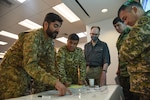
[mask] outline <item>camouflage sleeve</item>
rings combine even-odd
[[[86,62],[84,56],[84,52],[83,54],[82,48],[79,52],[79,56],[80,62],[79,61],[80,66],[79,64],[80,68],[80,77],[81,75],[80,80],[84,81],[86,76]]]
[[[142,52],[149,49],[150,47],[150,28],[149,30],[150,26],[150,18],[149,20],[146,18],[141,18],[136,26],[133,27],[129,34],[127,38],[122,44],[121,48],[119,52],[120,55],[119,56],[121,60],[130,62],[132,60],[138,57],[139,56],[141,56]]]
[[[60,79],[63,83],[68,82],[69,82],[67,79],[67,77],[65,69],[65,50],[61,48],[60,48],[57,54],[56,59],[56,63],[59,71],[59,75]]]
[[[39,36],[27,34],[24,38],[23,49],[23,64],[24,68],[26,71],[30,76],[38,81],[40,81],[46,84],[48,84],[54,86],[57,80],[54,76],[49,73],[48,73],[42,68],[41,67],[38,63],[40,59],[37,54],[39,53],[37,52],[42,52],[38,50],[38,46],[40,46],[39,40]]]
[[[55,47],[54,49],[54,62],[55,60],[54,64],[55,62],[54,66],[51,67],[51,71],[53,75],[59,79],[59,73],[58,68],[56,64],[56,59],[57,51]]]
[[[57,78],[59,78],[59,74],[58,67],[56,65],[56,57],[57,51],[56,53],[56,48],[54,48],[54,58],[49,60],[50,62],[54,61],[54,64],[51,63],[50,66],[51,64],[50,71],[51,69],[50,73]],[[49,54],[52,54],[50,52],[52,51],[49,51]],[[50,56],[52,55],[48,55],[50,57],[48,58],[52,58]]]

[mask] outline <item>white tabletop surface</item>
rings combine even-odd
[[[58,96],[58,92],[56,90],[52,90],[31,95],[21,97],[9,99],[7,100],[124,100],[123,91],[122,93],[122,88],[118,85],[106,85],[108,86],[103,86],[99,88],[100,87],[95,88],[97,87],[93,88],[93,87],[91,88],[83,86],[84,87],[79,86],[81,87],[71,87],[70,90],[72,91],[72,95],[67,94],[64,96]],[[42,96],[43,97],[38,97],[38,96]]]

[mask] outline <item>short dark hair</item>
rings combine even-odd
[[[117,18],[114,18],[113,23],[113,25],[119,22],[124,23],[119,17],[115,17]]]
[[[98,28],[98,29],[100,33],[100,27],[98,26],[93,26],[92,25],[91,30],[94,28]]]
[[[118,11],[118,17],[121,11],[126,9],[129,8],[131,9],[133,5],[134,6],[139,7],[143,9],[142,5],[139,3],[135,1],[126,1],[126,2],[122,4]]]
[[[78,40],[79,42],[79,36],[75,33],[73,33],[68,36],[68,40]]]
[[[46,20],[48,23],[57,21],[61,23],[63,22],[62,18],[58,15],[54,13],[48,13],[45,17],[43,24]]]

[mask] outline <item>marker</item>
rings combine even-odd
[[[51,96],[47,95],[38,95],[39,98],[51,99]]]

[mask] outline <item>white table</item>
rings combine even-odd
[[[67,94],[64,96],[58,96],[58,92],[56,90],[52,90],[31,95],[21,97],[9,99],[7,100],[124,100],[123,92],[122,91],[122,87],[121,87],[118,85],[106,85],[108,86],[103,86],[99,88],[92,88],[82,87],[70,88],[70,90],[71,90],[73,94],[71,95]],[[39,95],[43,97],[38,97]]]

